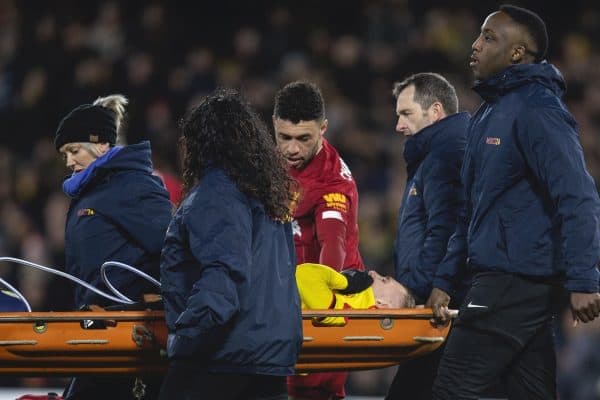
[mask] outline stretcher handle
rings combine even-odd
[[[381,318],[404,319],[431,319],[435,317],[431,309],[427,308],[419,308],[389,309],[385,309],[345,309],[341,310],[325,309],[306,309],[302,311],[303,318],[345,317],[357,319],[376,319]],[[458,310],[449,310],[450,317],[455,319],[458,315]]]

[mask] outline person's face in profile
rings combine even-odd
[[[520,59],[515,59],[515,52],[518,46],[521,45],[522,33],[518,25],[511,19],[509,15],[503,12],[496,12],[489,15],[485,20],[481,28],[480,34],[472,45],[472,50],[469,65],[473,71],[475,79],[486,79],[497,74],[510,65],[520,62]]]
[[[372,286],[374,294],[376,298],[376,308],[399,308],[414,307],[412,299],[407,290],[404,286],[394,279],[388,276],[382,276],[372,269],[368,274],[373,278],[373,282]]]
[[[65,162],[66,167],[76,173],[83,171],[94,161],[98,158],[98,156],[103,154],[107,151],[109,147],[108,143],[104,143],[98,144],[73,142],[64,144],[59,150],[59,151]],[[90,148],[94,150],[93,153]],[[98,154],[94,154],[95,151]]]
[[[289,166],[298,169],[300,169],[307,165],[322,147],[323,136],[327,128],[327,120],[320,121],[316,120],[306,121],[301,121],[295,124],[290,121],[277,118],[274,118],[273,121],[277,146],[286,159]]]
[[[397,121],[395,131],[405,136],[411,136],[417,134],[424,128],[432,124],[436,119],[433,110],[433,105],[426,110],[423,109],[421,105],[414,100],[415,90],[415,85],[409,85],[398,94],[396,105],[396,109]]]

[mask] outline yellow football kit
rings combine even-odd
[[[346,277],[332,268],[325,265],[310,263],[305,263],[297,266],[296,273],[296,280],[303,309],[367,309],[375,307],[375,298],[372,287],[370,287],[356,294],[341,294],[336,291],[346,289],[348,282]],[[317,321],[318,323],[333,326],[344,326],[346,321],[344,317],[326,317]]]

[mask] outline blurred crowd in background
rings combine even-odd
[[[60,188],[68,173],[51,140],[60,119],[74,107],[111,93],[122,93],[130,99],[123,143],[151,139],[156,169],[168,178],[179,175],[178,121],[201,96],[220,86],[240,88],[270,126],[274,93],[286,83],[296,80],[310,80],[320,85],[325,98],[329,129],[325,137],[335,145],[353,173],[360,192],[360,248],[366,265],[385,274],[393,274],[392,247],[396,218],[406,177],[402,154],[404,138],[394,132],[395,116],[392,84],[412,73],[430,71],[441,73],[456,87],[462,110],[474,112],[481,99],[471,90],[472,78],[468,65],[469,50],[486,15],[497,8],[498,1],[422,1],[402,0],[376,1],[217,1],[191,5],[177,1],[34,1],[0,0],[0,256],[12,256],[59,268],[64,264],[64,223],[69,201]],[[579,124],[588,167],[597,182],[600,175],[600,54],[600,10],[596,0],[552,4],[540,1],[513,1],[517,5],[533,8],[547,21],[550,37],[549,61],[560,67],[568,83],[566,102]],[[560,400],[600,399],[600,323],[574,327],[567,307],[557,329]],[[70,309],[68,284],[46,274],[4,263],[0,275],[19,287],[36,311]],[[352,373],[349,394],[383,395],[395,371],[386,370]],[[49,380],[31,379],[3,379],[2,384],[47,385]]]

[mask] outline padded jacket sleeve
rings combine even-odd
[[[212,342],[218,338],[222,328],[239,312],[240,307],[237,283],[249,279],[252,256],[252,217],[250,205],[244,195],[229,187],[228,192],[221,190],[211,197],[206,196],[195,203],[186,222],[191,252],[202,270],[199,279],[194,283],[184,311],[180,314],[175,323],[177,336],[191,342],[195,351],[209,351]],[[186,352],[190,352],[189,347]]]
[[[165,189],[152,179],[155,177],[145,176],[134,184],[122,189],[122,194],[118,197],[119,203],[111,209],[114,214],[113,221],[131,237],[142,248],[149,253],[160,254],[166,232],[171,218],[172,208],[168,195]]]
[[[463,200],[463,191],[460,182],[460,163],[453,161],[448,155],[430,160],[430,164],[423,170],[423,198],[426,214],[426,225],[424,242],[418,257],[418,268],[413,268],[405,281],[401,282],[410,289],[418,303],[424,303],[432,289],[432,284],[438,265],[445,256],[449,238],[455,230],[458,216]]]
[[[462,269],[466,264],[468,251],[467,240],[467,232],[470,216],[466,203],[461,209],[454,234],[449,239],[447,247],[447,251],[442,261],[438,266],[432,286],[435,288],[439,288],[452,296],[461,275]]]
[[[549,194],[561,227],[561,235],[563,258],[566,268],[566,288],[573,292],[597,292],[599,288],[599,277],[598,264],[600,260],[600,249],[599,220],[600,212],[598,195],[593,179],[586,170],[582,147],[579,141],[575,123],[569,113],[558,107],[539,107],[525,114],[519,115],[517,119],[517,137],[527,164],[533,174]]]

